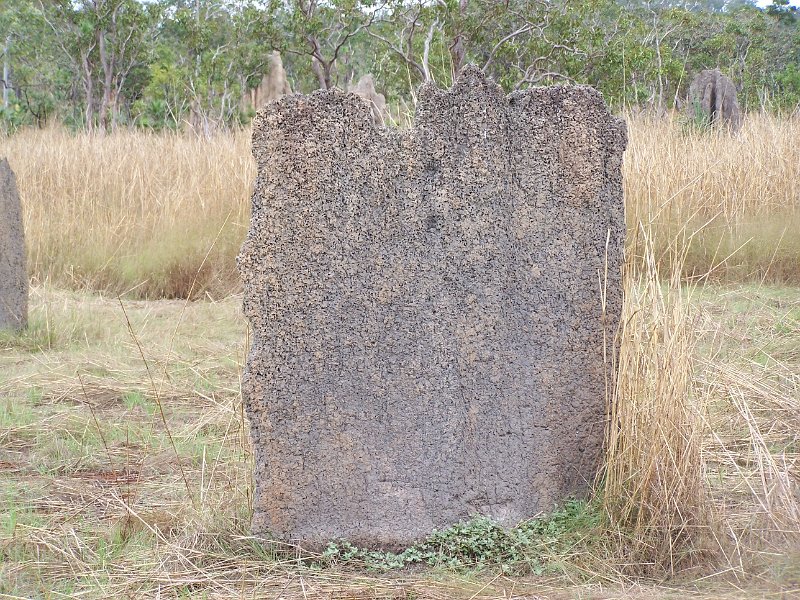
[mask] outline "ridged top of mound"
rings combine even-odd
[[[491,80],[474,64],[464,68],[451,88],[443,89],[431,82],[422,85],[419,90],[414,126],[411,130],[384,127],[375,123],[369,103],[357,94],[344,92],[336,88],[329,90],[318,90],[309,95],[291,94],[269,103],[259,110],[253,122],[253,150],[257,163],[267,138],[276,130],[286,130],[298,135],[312,131],[318,131],[319,119],[297,119],[303,115],[318,115],[323,111],[328,119],[341,120],[350,129],[366,129],[379,131],[388,136],[401,136],[414,135],[414,130],[438,125],[454,117],[463,124],[469,122],[480,128],[484,117],[505,117],[511,122],[529,116],[548,118],[558,118],[570,113],[594,113],[599,121],[610,121],[619,137],[615,144],[621,144],[623,151],[627,141],[625,122],[611,116],[600,92],[591,86],[579,85],[572,86],[560,85],[531,88],[506,95],[500,86]],[[335,128],[330,133],[333,139],[337,134]]]

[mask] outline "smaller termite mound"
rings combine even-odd
[[[0,330],[18,331],[26,327],[28,318],[28,282],[26,266],[26,255],[21,204],[15,176],[7,160],[3,158],[0,162]]]

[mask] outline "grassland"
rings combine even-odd
[[[63,131],[25,131],[0,141],[0,154],[7,155],[17,176],[24,203],[24,216],[29,245],[30,272],[35,281],[53,283],[63,288],[90,289],[136,298],[217,297],[228,295],[239,286],[233,259],[246,233],[249,216],[249,193],[255,174],[247,133],[220,135],[208,140],[190,136],[123,131],[107,138]]]
[[[62,131],[26,132],[0,141],[0,154],[9,153],[23,192],[33,280],[30,328],[20,336],[0,335],[0,597],[259,598],[657,598],[790,597],[800,594],[800,186],[799,123],[755,115],[739,138],[689,129],[676,122],[633,120],[626,164],[626,198],[630,235],[617,394],[611,399],[606,468],[594,500],[548,535],[533,540],[525,555],[487,562],[468,554],[455,569],[446,563],[383,572],[341,553],[312,557],[249,538],[251,453],[239,386],[247,340],[232,260],[246,227],[248,187],[253,174],[244,134],[202,139],[125,133],[103,139],[69,135]]]
[[[29,240],[30,271],[35,281],[72,289],[89,289],[136,298],[223,297],[239,289],[233,261],[246,232],[249,215],[249,194],[256,171],[249,153],[249,132],[221,135],[207,140],[187,135],[160,135],[126,131],[105,137],[69,133],[64,130],[25,130],[0,140],[0,156],[6,155],[19,180]],[[655,120],[639,117],[629,119],[630,144],[625,156],[625,186],[632,253],[642,255],[643,245],[638,224],[645,224],[652,239],[661,276],[667,276],[677,265],[686,276],[719,281],[800,282],[800,211],[800,118],[779,119],[766,115],[752,115],[738,137],[686,126],[678,120]]]
[[[0,593],[18,597],[397,598],[606,597],[748,597],[800,591],[796,487],[800,454],[800,289],[750,285],[698,289],[684,311],[670,313],[680,320],[690,314],[696,343],[687,346],[684,330],[671,321],[672,349],[659,340],[646,350],[639,341],[638,355],[655,369],[687,359],[686,380],[642,371],[625,380],[663,387],[658,394],[636,391],[639,412],[627,412],[640,428],[658,418],[659,424],[627,438],[636,455],[614,446],[630,463],[614,472],[638,471],[613,495],[623,506],[658,509],[656,518],[639,515],[643,529],[637,532],[636,520],[614,524],[603,517],[566,547],[544,545],[537,550],[545,575],[509,576],[498,565],[454,571],[444,567],[386,573],[365,571],[348,563],[316,568],[247,537],[251,502],[250,451],[238,384],[247,338],[237,296],[217,302],[124,301],[45,287],[33,288],[32,328],[22,336],[1,341],[0,368]],[[658,445],[666,440],[685,455],[676,461]],[[686,394],[669,410],[658,403]],[[695,437],[676,441],[669,436],[689,432]],[[666,584],[672,564],[676,579]],[[663,390],[667,381],[681,389]]]

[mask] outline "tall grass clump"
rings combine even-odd
[[[685,278],[729,282],[762,281],[797,283],[800,279],[800,202],[800,117],[781,118],[764,114],[749,114],[739,134],[732,135],[725,130],[696,128],[681,122],[679,117],[659,119],[642,116],[629,119],[629,146],[625,155],[625,192],[629,231],[633,234],[638,222],[651,223],[650,238],[662,277],[669,277],[677,267]],[[674,253],[676,243],[686,249],[685,253]],[[643,255],[645,250],[641,245],[634,248],[638,255]]]
[[[644,249],[641,255],[629,255],[624,278],[625,299],[619,330],[616,385],[609,399],[605,466],[602,497],[615,537],[615,552],[623,554],[625,562],[636,567],[671,573],[703,559],[709,517],[702,457],[704,397],[694,389],[694,358],[698,336],[694,316],[677,267],[666,281],[661,276],[649,227],[640,223],[629,245]]]
[[[607,518],[608,556],[625,572],[663,577],[695,568],[697,573],[744,579],[777,577],[765,574],[775,556],[790,562],[800,555],[800,451],[797,445],[800,409],[796,350],[786,352],[788,361],[776,350],[770,364],[754,364],[740,331],[703,310],[703,294],[710,294],[717,301],[718,292],[685,281],[685,265],[692,255],[692,246],[682,231],[658,249],[657,217],[639,221],[629,237],[624,280],[625,298],[616,347],[617,382],[609,398],[605,462],[597,492]],[[800,329],[783,337],[796,341]]]
[[[237,291],[239,284],[233,260],[246,232],[255,167],[250,154],[249,131],[222,133],[207,139],[184,134],[123,131],[107,136],[52,130],[25,130],[0,139],[0,155],[7,155],[17,175],[24,207],[32,277],[64,287],[83,288],[147,298],[218,295]],[[671,246],[677,241],[688,249],[679,266],[683,276],[700,280],[800,282],[800,162],[800,117],[780,118],[762,114],[749,115],[740,134],[686,126],[678,117],[656,119],[645,116],[629,117],[630,142],[624,161],[625,192],[630,233],[639,221],[651,223],[651,242],[661,277],[669,277],[675,267]],[[633,249],[640,257],[645,250],[638,246]]]
[[[16,174],[22,198],[29,254],[29,268],[34,279],[72,288],[85,288],[146,298],[228,294],[239,285],[233,261],[246,231],[249,214],[249,192],[255,172],[246,134],[221,134],[209,139],[171,133],[156,134],[138,131],[123,131],[107,136],[55,130],[26,130],[0,140],[0,154],[7,155]]]

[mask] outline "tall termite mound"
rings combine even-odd
[[[390,548],[407,545],[436,529],[481,513],[508,525],[529,518],[574,494],[584,494],[595,476],[603,444],[606,390],[614,378],[609,359],[622,304],[621,271],[625,230],[621,168],[626,139],[625,123],[611,116],[599,92],[586,86],[536,88],[506,96],[476,68],[466,68],[451,90],[422,86],[414,128],[399,132],[374,125],[371,105],[355,95],[332,91],[286,97],[259,112],[254,122],[253,151],[258,168],[249,232],[238,260],[244,283],[244,311],[254,331],[243,386],[255,453],[254,532],[317,546],[341,537],[366,546]]]
[[[688,107],[689,117],[693,119],[700,119],[708,124],[726,126],[737,132],[741,124],[741,112],[738,104],[736,88],[732,81],[717,69],[704,70],[697,74],[690,86]]]

